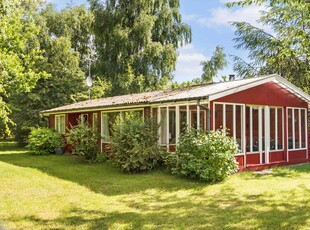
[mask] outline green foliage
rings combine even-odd
[[[85,83],[83,70],[87,69],[86,63],[84,63],[89,51],[87,47],[90,34],[90,24],[92,19],[91,14],[87,11],[85,7],[77,7],[67,8],[61,11],[57,11],[53,6],[47,5],[33,15],[33,19],[37,26],[38,31],[37,40],[38,45],[42,51],[42,59],[36,62],[37,68],[48,73],[49,78],[40,78],[36,83],[35,87],[28,92],[15,92],[8,97],[9,108],[13,111],[9,118],[17,125],[12,129],[15,137],[20,135],[21,127],[45,126],[47,120],[39,116],[39,111],[75,102],[87,99],[87,89]]]
[[[28,140],[28,143],[27,148],[30,150],[35,154],[39,155],[50,154],[55,153],[55,148],[58,147],[64,147],[64,140],[61,134],[57,132],[54,130],[47,128],[35,128],[31,130]]]
[[[38,39],[39,30],[35,24],[33,7],[38,7],[38,1],[1,0],[0,3],[0,80],[0,119],[4,125],[4,130],[6,134],[10,134],[9,125],[14,123],[9,117],[11,110],[8,105],[8,101],[12,93],[23,92],[29,92],[35,85],[38,80],[39,79],[47,76],[45,72],[38,68],[37,64],[42,58],[42,52],[37,41]]]
[[[87,122],[83,122],[79,119],[78,125],[71,128],[67,134],[66,133],[67,143],[71,145],[72,145],[74,152],[81,156],[82,156],[87,160],[95,160],[97,155],[99,151],[98,147],[98,143],[99,137],[96,129],[93,128],[88,126]]]
[[[212,82],[213,78],[213,77],[217,76],[219,70],[221,70],[225,67],[227,66],[227,62],[226,57],[227,56],[223,51],[223,47],[219,46],[217,46],[210,60],[200,62],[203,67],[203,72],[201,78],[202,82]]]
[[[144,171],[148,171],[156,166],[160,158],[160,153],[158,143],[158,137],[157,132],[158,128],[156,123],[151,119],[143,120],[143,117],[135,114],[128,114],[123,118],[119,117],[114,127],[112,142],[112,150],[115,155],[113,160],[116,166],[118,166],[123,172],[130,173],[135,173]]]
[[[237,171],[237,163],[235,160],[234,156],[238,151],[238,146],[231,137],[226,136],[223,130],[211,131],[206,134],[198,132],[195,130],[187,130],[184,134],[180,136],[176,152],[167,155],[165,161],[166,164],[173,174],[183,175],[188,177],[210,182],[215,182],[220,181]]]
[[[29,135],[31,131],[32,128],[31,127],[23,126],[17,126],[15,130],[15,141],[17,141],[17,143],[21,146],[25,146],[27,144]]]
[[[251,77],[256,75],[277,73],[285,78],[308,93],[310,93],[310,70],[309,66],[310,60],[310,42],[309,44],[310,28],[309,18],[310,12],[310,3],[305,1],[288,1],[273,1],[268,3],[268,11],[261,11],[260,23],[271,28],[271,32],[255,27],[248,23],[244,22],[235,22],[231,24],[236,28],[236,38],[234,39],[236,43],[236,48],[249,51],[250,64],[238,57],[234,57],[235,64],[234,68],[241,77]],[[248,5],[255,1],[245,1]]]
[[[113,86],[109,94],[116,95],[137,92],[142,92],[148,90],[157,89],[163,87],[173,78],[172,73],[175,69],[177,57],[177,49],[178,47],[191,41],[191,30],[188,25],[183,23],[179,11],[179,0],[159,0],[155,1],[127,0],[122,0],[118,1],[112,0],[90,0],[90,8],[94,15],[94,25],[95,43],[98,59],[95,65],[96,71],[98,75],[106,79]]]

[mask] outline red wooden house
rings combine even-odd
[[[77,125],[77,119],[81,117],[99,130],[102,136],[100,146],[102,150],[108,146],[111,133],[111,126],[117,116],[130,111],[134,111],[144,116],[153,116],[161,125],[159,130],[160,144],[174,151],[180,135],[186,126],[208,130],[214,130],[220,128],[227,128],[230,136],[234,137],[240,148],[240,152],[235,157],[239,163],[239,170],[250,169],[254,170],[275,165],[295,164],[309,161],[307,112],[310,104],[310,96],[278,75],[277,74],[254,78],[210,84],[206,84],[177,89],[166,90],[119,96],[85,101],[48,110],[42,111],[42,115],[49,116],[49,127],[54,128],[60,132],[64,133],[67,127]]]

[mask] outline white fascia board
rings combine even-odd
[[[236,93],[246,90],[265,83],[270,82],[274,79],[274,75],[270,75],[270,76],[264,78],[260,78],[255,81],[251,82],[247,84],[241,85],[230,89],[224,90],[220,92],[209,95],[209,101],[213,101],[219,98],[220,98]]]
[[[310,95],[304,92],[299,88],[294,85],[279,75],[277,74],[273,74],[266,77],[258,79],[257,80],[247,84],[239,86],[229,89],[210,95],[209,96],[209,100],[212,101],[217,99],[223,97],[249,89],[253,87],[261,85],[272,81],[296,95],[298,97],[305,101],[310,105]]]
[[[310,103],[310,95],[309,95],[302,90],[285,79],[278,75],[275,75],[275,79],[274,82],[283,84],[285,87],[287,89],[293,93],[297,96],[301,98],[307,102]]]

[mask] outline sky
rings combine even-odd
[[[258,27],[263,27],[257,23],[257,21],[260,15],[260,11],[264,10],[263,6],[234,7],[230,9],[225,6],[225,3],[234,1],[232,0],[180,0],[180,12],[182,16],[182,21],[190,26],[192,30],[192,43],[183,47],[178,50],[179,56],[178,56],[174,80],[178,82],[190,81],[201,76],[202,70],[201,62],[210,59],[217,45],[224,47],[224,52],[229,55],[236,55],[247,60],[247,51],[238,50],[234,48],[234,29],[229,22],[236,21],[246,21]],[[47,0],[47,1],[54,4],[58,9],[64,8],[67,4],[76,5],[87,4],[87,0]],[[219,72],[219,77],[214,79],[215,81],[219,80],[221,75],[225,75],[234,74],[232,60],[228,57],[229,64],[224,70]]]

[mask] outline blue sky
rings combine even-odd
[[[179,54],[175,74],[175,80],[179,82],[188,81],[201,76],[202,70],[201,61],[209,59],[212,55],[212,53],[217,45],[223,46],[225,53],[239,56],[246,59],[246,52],[235,49],[233,40],[234,36],[234,28],[230,26],[229,21],[246,21],[258,26],[257,20],[259,17],[259,11],[264,9],[262,6],[253,6],[241,8],[237,7],[230,9],[225,7],[225,3],[233,0],[180,0],[180,11],[184,22],[191,26],[192,30],[192,43],[178,50]],[[87,4],[87,0],[47,0],[59,8],[63,8],[68,4],[76,5]],[[224,75],[233,74],[232,61],[228,58],[229,66],[219,73],[219,75]]]

